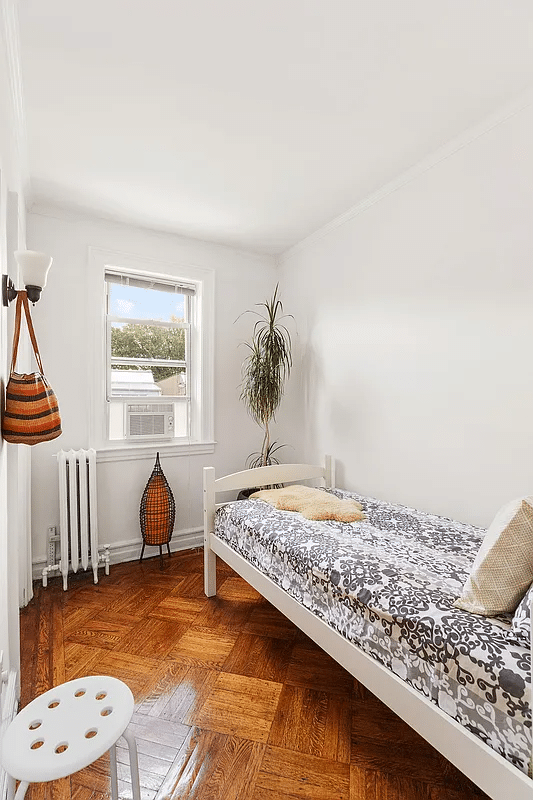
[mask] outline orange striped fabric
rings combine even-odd
[[[61,422],[57,400],[53,391],[44,377],[38,373],[24,374],[12,373],[6,389],[6,400],[2,426],[2,432],[5,440],[12,443],[24,443],[30,445],[55,439],[61,434]]]
[[[17,301],[17,310],[11,372],[6,389],[5,407],[2,420],[2,434],[4,439],[10,443],[31,445],[55,439],[61,434],[61,422],[57,399],[53,391],[42,372],[42,365],[35,338],[25,292],[20,292]],[[38,366],[41,368],[41,372],[19,374],[13,371],[16,361],[20,328],[21,307],[23,303]]]

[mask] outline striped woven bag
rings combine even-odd
[[[32,445],[55,439],[61,434],[61,421],[56,396],[45,378],[41,359],[34,331],[26,291],[19,291],[17,298],[13,347],[9,381],[7,385],[5,407],[2,420],[2,434],[4,439],[11,443]],[[21,317],[22,307],[24,307],[28,328],[39,372],[27,374],[20,374],[15,372],[21,325]]]

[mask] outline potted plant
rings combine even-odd
[[[282,321],[293,315],[284,315],[282,303],[278,295],[279,284],[277,284],[272,298],[265,302],[257,304],[264,310],[243,312],[255,314],[258,318],[254,325],[251,341],[244,344],[250,350],[242,365],[242,378],[240,398],[251,416],[264,430],[261,450],[249,456],[247,464],[251,468],[280,463],[274,454],[283,446],[271,441],[270,427],[282,398],[286,379],[289,377],[292,365],[291,346],[291,337],[289,331]]]

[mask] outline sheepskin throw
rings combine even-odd
[[[279,489],[261,490],[249,496],[254,499],[260,499],[272,505],[279,510],[293,511],[298,512],[308,519],[315,520],[334,520],[342,522],[351,522],[365,519],[361,504],[351,499],[341,499],[322,490],[302,485],[293,485]]]

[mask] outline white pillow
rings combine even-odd
[[[529,496],[512,501],[500,509],[486,533],[460,597],[453,603],[456,607],[475,613],[491,616],[504,612],[514,611],[533,580],[533,497]]]

